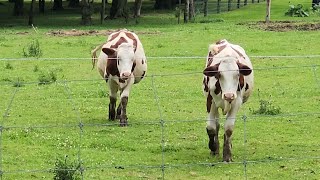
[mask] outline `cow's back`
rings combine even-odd
[[[146,73],[147,69],[147,62],[143,47],[141,42],[137,35],[135,33],[125,30],[120,30],[109,35],[107,41],[102,47],[102,49],[105,48],[115,48],[115,49],[121,44],[125,42],[130,43],[135,47],[134,58],[134,62],[135,66],[133,72],[134,77],[135,79],[134,83],[139,83]],[[98,70],[100,74],[104,79],[105,77],[105,72],[109,65],[112,69],[117,68],[117,67],[116,63],[110,61],[116,61],[115,57],[109,57],[105,53],[101,51],[98,60],[97,64]]]

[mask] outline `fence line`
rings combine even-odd
[[[320,55],[316,54],[312,55],[255,55],[248,57],[251,58],[265,59],[270,58],[320,58]],[[41,60],[90,60],[91,62],[92,58],[90,57],[85,58],[81,57],[77,58],[0,58],[0,61],[7,61],[20,60],[24,61]],[[205,59],[208,57],[206,56],[148,56],[147,59],[159,59],[163,60],[163,59],[167,60],[174,59],[182,59],[186,60],[195,59]]]
[[[157,106],[157,108],[160,119],[156,121],[149,121],[141,123],[129,123],[129,125],[159,125],[161,129],[161,135],[160,139],[161,149],[161,162],[155,162],[156,165],[140,164],[133,164],[125,165],[121,164],[93,166],[85,166],[81,159],[82,155],[81,143],[83,140],[83,131],[85,127],[102,126],[117,126],[119,125],[114,123],[98,124],[89,124],[83,123],[83,120],[80,115],[80,111],[77,107],[73,95],[72,90],[69,85],[70,82],[77,82],[90,81],[88,80],[64,80],[55,83],[62,83],[68,99],[71,103],[72,109],[76,116],[77,117],[71,120],[77,120],[78,122],[74,124],[50,125],[28,126],[4,126],[9,117],[9,112],[12,108],[13,102],[19,90],[19,87],[15,87],[4,114],[0,128],[0,178],[5,177],[6,174],[29,173],[37,173],[41,172],[50,173],[54,170],[52,168],[46,169],[33,169],[13,170],[3,171],[3,166],[2,162],[3,158],[3,149],[2,145],[3,137],[2,135],[4,130],[16,128],[58,128],[79,127],[79,142],[77,145],[77,157],[80,168],[77,170],[81,173],[81,178],[84,179],[85,172],[94,169],[117,168],[117,169],[132,168],[152,168],[161,170],[161,175],[162,179],[165,179],[166,169],[171,167],[174,168],[201,166],[206,166],[225,165],[227,164],[222,162],[206,163],[191,163],[181,164],[165,163],[165,124],[170,123],[204,122],[208,120],[206,119],[178,120],[165,120],[163,116],[163,111],[161,108],[160,99],[158,95],[158,89],[156,88],[155,77],[177,76],[191,74],[197,74],[203,72],[193,72],[191,73],[181,73],[146,76],[151,78],[151,85],[153,93],[153,98]],[[248,177],[248,164],[269,163],[284,161],[300,161],[314,159],[318,160],[320,157],[318,156],[289,157],[287,158],[277,157],[266,160],[248,160],[247,153],[248,149],[247,144],[247,122],[249,121],[253,122],[256,121],[255,117],[272,117],[272,122],[278,117],[303,116],[316,116],[320,115],[320,112],[300,112],[302,113],[273,115],[250,115],[249,118],[246,114],[242,115],[239,115],[243,121],[243,149],[243,161],[231,162],[228,164],[237,164],[243,166],[243,175],[246,180]],[[311,68],[316,82],[320,88],[319,78],[317,75],[317,69],[320,65],[307,65],[305,66],[277,67],[267,68],[258,68],[253,70],[261,70],[299,68]],[[299,120],[297,122],[309,122],[312,120]]]

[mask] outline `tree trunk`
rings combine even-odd
[[[43,14],[44,14],[45,10],[45,0],[39,0],[39,12]]]
[[[75,8],[80,6],[80,4],[79,0],[70,0],[68,6],[68,7]]]
[[[33,12],[35,0],[32,0],[31,3],[29,12],[29,16],[28,25],[30,26],[34,24],[33,21],[33,15],[34,13]]]
[[[14,9],[14,13],[13,11],[14,16],[22,16],[23,14],[23,9],[24,1],[22,0],[15,0]]]
[[[92,2],[88,2],[88,0],[82,0],[81,3],[81,7],[82,19],[81,24],[84,25],[91,25],[92,23],[91,15],[93,14],[93,6]]]
[[[140,13],[142,4],[142,0],[135,0],[134,7],[134,17],[140,17]]]
[[[194,0],[189,0],[189,21],[194,21],[195,17],[195,9]]]
[[[185,4],[184,15],[184,23],[187,23],[189,19],[189,16],[188,18],[189,14],[189,10],[190,4],[189,0],[185,0]]]
[[[52,10],[62,10],[63,8],[62,4],[62,0],[54,0],[54,4],[52,8]]]
[[[128,18],[128,17],[127,0],[113,0],[112,3],[110,11],[110,18],[113,19],[119,17],[123,17]]]
[[[204,17],[207,17],[208,13],[208,0],[204,0]]]
[[[173,9],[173,8],[175,5],[176,4],[176,0],[156,0],[155,3],[154,8],[157,9]]]

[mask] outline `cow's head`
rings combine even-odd
[[[134,63],[134,48],[135,48],[132,44],[128,43],[122,43],[116,48],[103,48],[102,51],[106,54],[107,54],[109,58],[115,58],[113,59],[117,61],[117,67],[120,75],[120,79],[123,80],[127,80],[131,75],[134,69],[135,64]]]
[[[239,62],[238,59],[231,57],[226,57],[221,60],[220,63],[207,67],[203,72],[203,74],[209,77],[213,77],[213,76],[219,81],[221,89],[222,98],[230,103],[235,99],[237,98],[237,90],[240,85],[239,84],[239,78],[241,75],[246,76],[248,76],[252,71],[249,67]]]

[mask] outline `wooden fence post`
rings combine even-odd
[[[248,5],[247,4],[247,0],[244,0],[244,6]]]
[[[237,0],[237,8],[240,8],[240,0]]]
[[[266,0],[267,4],[266,2],[267,5],[266,10],[266,17],[265,22],[268,23],[270,22],[270,13],[271,9],[270,11],[271,5],[271,0]]]
[[[219,14],[221,11],[221,0],[217,0],[217,13]]]
[[[231,1],[233,0],[228,0],[228,11],[231,11]]]

